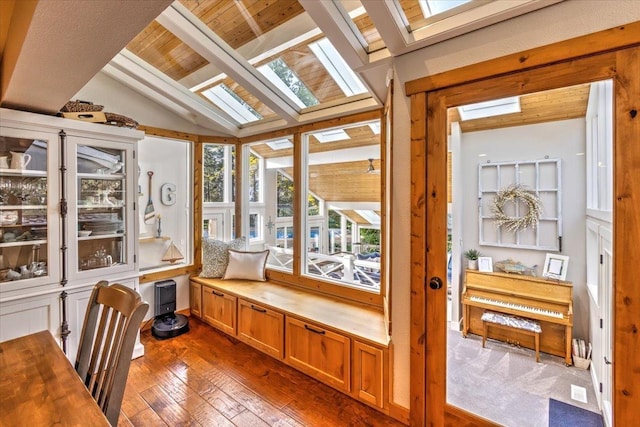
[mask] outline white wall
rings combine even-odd
[[[393,338],[395,349],[392,398],[394,403],[409,408],[410,356],[410,259],[408,255],[410,251],[410,165],[410,99],[405,95],[404,86],[406,82],[464,66],[591,33],[640,20],[640,3],[636,0],[566,0],[559,4],[501,23],[395,58],[394,65],[394,96],[393,167],[394,173],[392,194],[394,235],[391,239],[393,271],[391,281],[393,287]]]
[[[494,262],[510,258],[529,266],[537,265],[536,274],[541,277],[547,251],[508,248],[479,245],[477,198],[478,186],[478,164],[512,161],[524,161],[548,158],[561,160],[563,239],[562,255],[570,257],[567,280],[574,283],[574,336],[586,339],[588,331],[588,299],[586,283],[585,244],[586,210],[585,119],[575,119],[562,121],[467,133],[462,133],[461,162],[462,212],[453,214],[462,214],[463,234],[463,249],[478,248],[482,256],[491,256]]]
[[[141,271],[169,266],[169,262],[162,262],[161,259],[172,241],[186,259],[177,262],[187,265],[191,263],[190,255],[193,239],[192,215],[193,205],[193,183],[189,176],[192,172],[192,144],[185,141],[147,136],[138,145],[138,152],[137,157],[140,170],[139,183],[140,192],[137,197],[138,207],[138,219],[141,237],[157,237],[158,220],[146,224],[143,220],[145,208],[149,197],[149,180],[147,172],[153,171],[151,197],[156,215],[160,215],[161,223],[161,236],[172,240],[160,240],[144,241],[139,243],[139,267]],[[168,183],[176,185],[175,204],[171,205],[164,204],[161,199],[161,186]]]

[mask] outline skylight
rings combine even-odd
[[[360,80],[347,64],[327,38],[324,38],[316,42],[309,44],[309,47],[331,76],[346,96],[352,96],[367,92],[367,90]]]
[[[374,122],[368,123],[368,125],[373,133],[376,135],[380,134],[381,130],[381,128],[380,121],[376,121]]]
[[[343,140],[350,139],[349,135],[342,129],[335,129],[311,134],[321,143],[334,142]]]
[[[293,143],[288,139],[278,139],[280,140],[275,140],[266,142],[266,146],[267,145],[273,150],[281,150],[293,147]]]
[[[318,100],[282,59],[279,58],[257,68],[270,81],[289,98],[301,108],[310,107],[319,104]]]
[[[513,97],[505,98],[462,106],[458,108],[461,120],[469,120],[489,117],[521,112],[520,101],[520,97]]]
[[[355,212],[364,219],[368,222],[373,225],[380,225],[380,217],[375,211],[371,210],[364,210],[356,209]]]
[[[472,0],[418,0],[419,5],[423,15],[426,18],[442,13],[457,7],[464,4],[468,3]]]
[[[239,123],[243,124],[262,119],[262,116],[238,96],[229,88],[223,84],[219,85],[201,92],[205,96]]]

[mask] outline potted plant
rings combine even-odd
[[[464,252],[464,254],[465,258],[467,258],[468,262],[467,268],[471,270],[477,270],[478,268],[477,262],[478,258],[480,255],[479,251],[475,249],[470,249]]]

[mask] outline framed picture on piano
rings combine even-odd
[[[565,281],[566,279],[568,267],[569,257],[561,255],[547,253],[543,271],[543,277]]]
[[[492,258],[490,257],[478,257],[478,270],[481,272],[493,272],[492,262]]]

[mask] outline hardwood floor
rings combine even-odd
[[[404,425],[363,404],[218,331],[194,318],[190,318],[190,332],[181,336],[161,341],[151,336],[150,331],[143,332],[141,338],[145,348],[145,356],[132,361],[118,426],[171,426],[184,425],[225,427],[229,426],[246,427],[272,426],[285,427],[320,426],[401,426]]]

